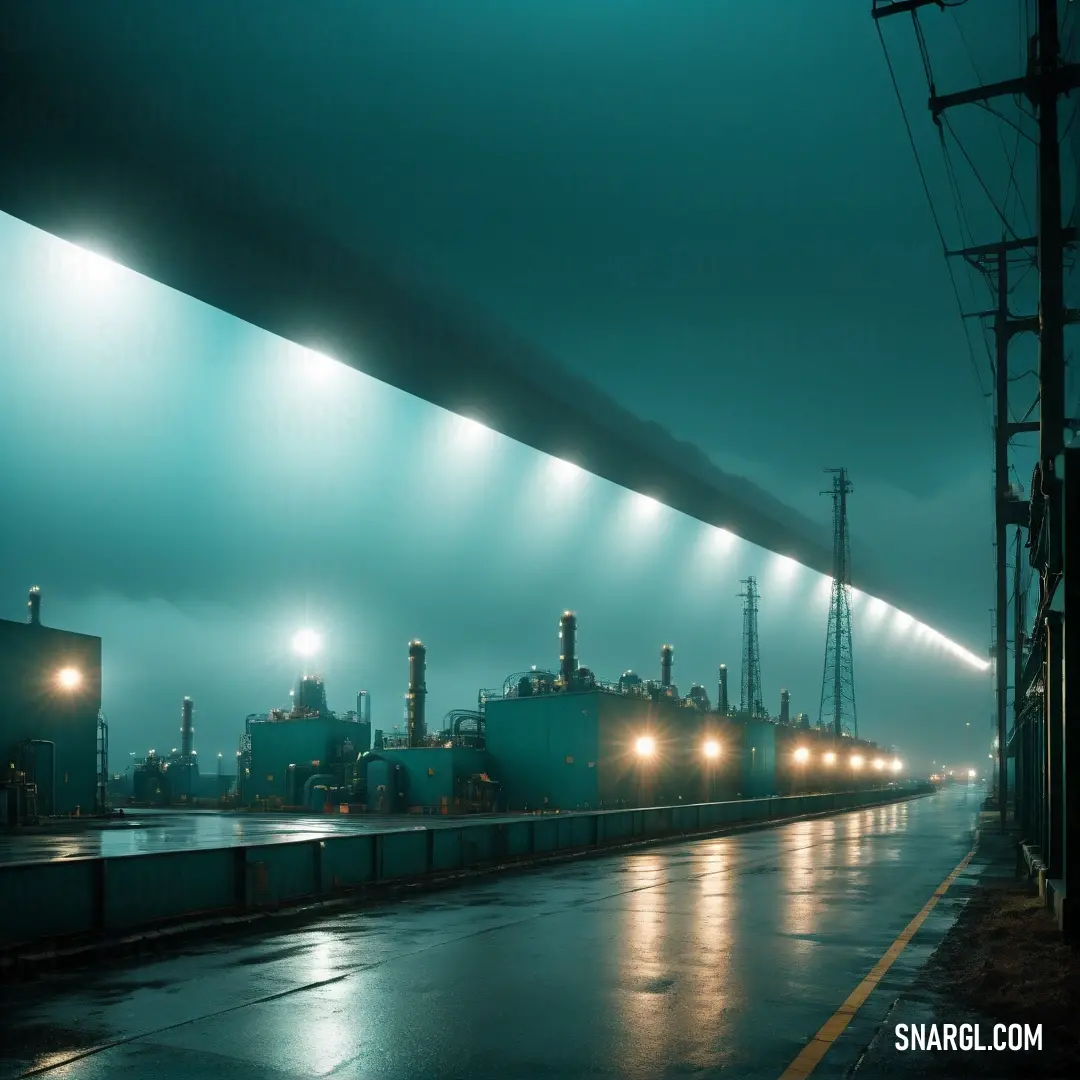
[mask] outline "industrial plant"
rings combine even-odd
[[[427,649],[419,639],[408,643],[404,734],[372,728],[370,693],[360,690],[354,711],[332,712],[322,676],[305,671],[294,684],[291,707],[246,717],[233,770],[199,770],[192,697],[181,700],[179,746],[164,754],[152,749],[122,777],[124,800],[142,806],[195,805],[211,796],[221,806],[249,809],[381,814],[414,813],[557,812],[694,803],[860,787],[900,770],[900,761],[858,736],[855,716],[850,617],[850,572],[846,504],[851,485],[843,469],[833,472],[834,573],[820,711],[815,725],[806,712],[792,715],[789,692],[781,690],[777,717],[771,718],[763,700],[758,616],[760,593],[754,576],[741,581],[743,635],[738,705],[729,696],[727,664],[717,666],[715,705],[706,686],[695,682],[683,694],[674,681],[675,649],[661,644],[655,679],[627,670],[610,682],[579,661],[577,616],[566,610],[558,623],[558,665],[510,673],[500,686],[479,691],[475,709],[453,710],[436,726],[427,717]],[[0,622],[4,676],[15,692],[0,720],[0,738],[9,750],[2,813],[11,824],[46,815],[104,811],[108,804],[107,724],[101,710],[101,639],[44,628],[40,619],[40,591],[30,590],[27,623]],[[313,653],[311,633],[298,636],[298,652]]]
[[[781,690],[778,717],[772,720],[763,701],[758,616],[760,593],[754,576],[742,580],[743,632],[739,706],[730,706],[727,664],[718,665],[715,707],[705,686],[695,683],[682,695],[673,679],[674,646],[661,645],[657,679],[645,678],[628,669],[615,681],[605,681],[578,660],[578,618],[568,610],[560,617],[558,670],[534,667],[507,676],[500,687],[479,691],[476,710],[454,710],[431,732],[426,719],[426,648],[418,639],[409,643],[404,737],[371,730],[370,696],[361,691],[356,710],[339,717],[328,709],[322,678],[305,674],[298,683],[292,709],[248,717],[237,755],[237,802],[250,807],[385,813],[541,812],[669,805],[850,788],[901,769],[900,762],[857,736],[850,612],[850,550],[846,502],[852,488],[846,469],[830,469],[833,507],[834,566],[820,710],[815,726],[805,712],[791,716],[789,691]]]
[[[578,660],[578,618],[567,610],[559,621],[559,663],[553,670],[535,667],[508,675],[500,687],[480,690],[476,710],[454,710],[430,732],[426,717],[426,649],[420,641],[409,642],[405,735],[386,735],[358,711],[339,716],[328,710],[323,680],[310,674],[300,678],[292,710],[248,717],[238,753],[238,803],[251,807],[359,813],[436,813],[568,811],[703,802],[859,786],[897,771],[900,764],[877,747],[823,723],[813,726],[805,712],[792,716],[788,691],[781,691],[778,718],[770,719],[758,696],[746,697],[737,709],[729,705],[727,665],[718,665],[715,707],[705,686],[695,683],[683,695],[673,680],[674,647],[660,646],[657,679],[647,679],[627,670],[615,681],[605,681]],[[752,641],[756,641],[757,591],[751,578],[745,594]],[[744,687],[761,680],[746,675],[747,662],[756,663],[756,647],[744,656]]]

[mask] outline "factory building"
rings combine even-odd
[[[239,757],[242,802],[252,806],[272,799],[282,806],[381,813],[432,813],[564,811],[716,801],[858,787],[877,775],[885,783],[888,764],[872,745],[792,722],[788,691],[782,691],[779,722],[733,713],[728,700],[726,666],[720,665],[717,709],[698,683],[682,697],[673,680],[674,646],[660,648],[658,680],[646,680],[629,670],[615,683],[606,683],[577,661],[577,616],[565,611],[559,623],[560,654],[557,672],[535,668],[506,677],[501,688],[480,691],[478,710],[451,712],[437,731],[429,731],[426,714],[426,649],[420,641],[409,642],[405,734],[385,736],[378,730],[371,750],[370,699],[362,694],[356,704],[367,715],[339,718],[326,709],[325,690],[319,678],[307,676],[296,693],[294,710],[249,718]]]
[[[0,698],[0,748],[4,755],[0,777],[0,823],[13,823],[37,815],[93,813],[99,801],[104,749],[100,729],[102,648],[101,638],[48,627],[41,623],[41,592],[35,588],[29,594],[26,622],[0,620],[0,683],[5,689]]]
[[[328,709],[324,682],[320,676],[306,675],[299,680],[292,710],[274,710],[264,716],[248,716],[238,756],[238,792],[241,803],[252,806],[265,804],[320,809],[328,802],[335,804],[347,802],[358,756],[371,749],[370,719],[363,719],[353,712],[340,716]]]
[[[594,687],[577,691],[506,696],[488,699],[485,707],[486,743],[492,773],[502,782],[509,810],[558,809],[589,809],[718,800],[738,796],[738,771],[730,752],[733,726],[724,718],[708,716],[664,698],[657,700]],[[705,750],[713,744],[718,748],[714,757]]]

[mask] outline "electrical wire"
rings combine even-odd
[[[909,142],[913,153],[923,189],[942,250],[945,257],[952,289],[958,310],[963,321],[964,313],[956,278],[952,268],[952,261],[948,256],[948,247],[938,214],[931,193],[929,185],[897,79],[880,24],[880,20],[876,20],[875,25],[895,95],[902,117]],[[969,359],[984,400],[991,396],[986,390],[965,321],[964,326]]]
[[[998,129],[998,136],[1008,167],[1004,204],[1004,211],[1007,216],[1010,195],[1014,190],[1026,225],[1030,226],[1030,217],[1016,178],[1016,165],[1021,137],[1026,134],[1018,123],[1014,124],[991,107],[985,102],[980,102],[983,107],[1005,123],[1015,128],[1017,135],[1015,144],[1011,153],[1005,143],[1004,134]],[[976,60],[960,20],[953,10],[952,21],[960,38],[977,81],[981,85],[986,84]],[[1024,115],[1022,106],[1019,111]],[[930,61],[927,55],[927,66]],[[1017,101],[1019,107],[1019,97]]]
[[[1005,230],[1014,239],[1019,239],[1019,235],[1013,227],[1006,214],[998,205],[970,155],[954,130],[948,117],[943,114],[941,118],[942,123],[952,137],[980,186],[991,206],[1000,219]]]

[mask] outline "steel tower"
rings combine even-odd
[[[764,708],[762,697],[757,615],[759,596],[755,577],[749,577],[741,582],[745,588],[739,595],[744,599],[743,618],[743,641],[740,712],[754,717],[763,718],[767,715]]]
[[[821,494],[831,494],[833,499],[833,574],[821,702],[819,714],[819,728],[830,716],[833,731],[836,736],[847,734],[858,737],[854,688],[851,619],[851,605],[850,548],[847,515],[847,495],[853,490],[844,468],[824,470],[834,475],[832,489]]]

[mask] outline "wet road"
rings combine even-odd
[[[0,863],[47,861],[83,856],[125,856],[194,848],[216,848],[302,840],[359,832],[386,832],[429,827],[445,827],[460,824],[460,819],[435,816],[412,817],[369,815],[357,816],[236,813],[205,811],[131,810],[122,817],[105,822],[86,819],[61,826],[46,826],[37,831],[0,833]],[[482,820],[517,820],[513,817],[491,816]],[[475,814],[469,820],[481,820]]]
[[[39,1075],[89,1080],[127,1076],[160,1080],[292,1080],[325,1076],[339,1080],[589,1080],[727,1076],[776,1079],[874,965],[969,849],[980,793],[953,791],[916,801],[496,878],[332,917],[271,938],[219,941],[151,962],[137,962],[0,990],[5,1026],[0,1038],[0,1077]],[[909,980],[955,912],[942,902],[814,1075],[839,1078],[853,1066],[903,983]]]

